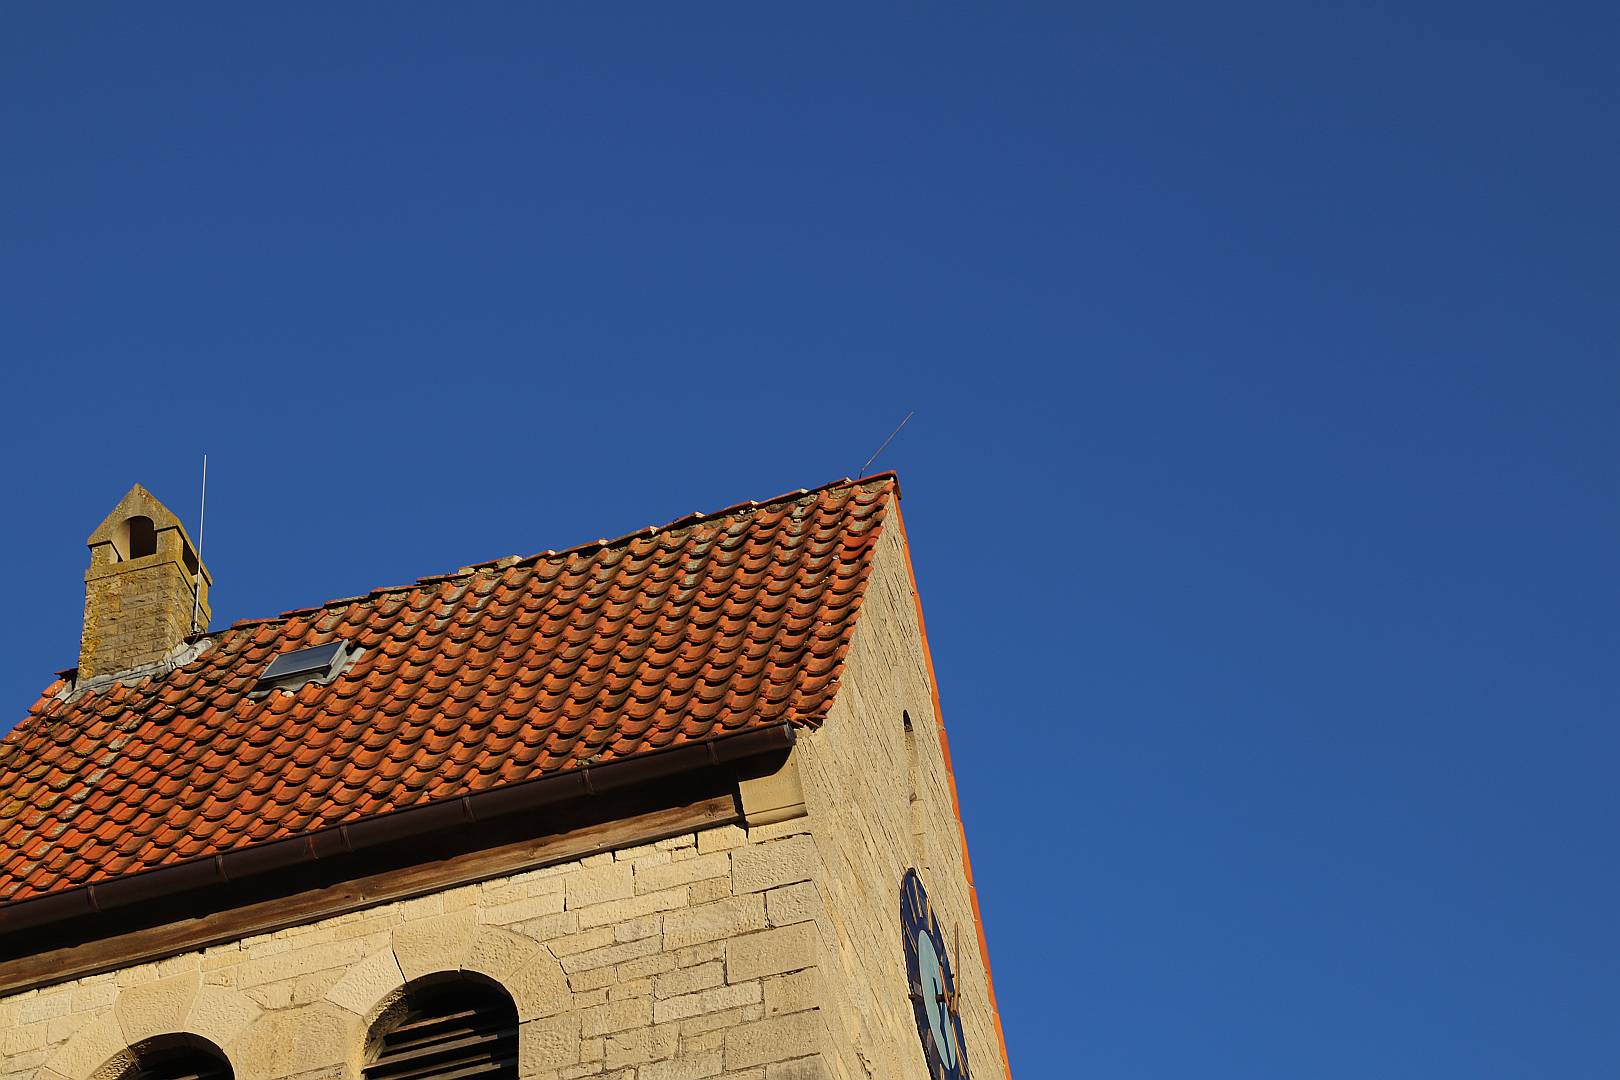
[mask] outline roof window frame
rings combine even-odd
[[[285,652],[275,656],[260,674],[252,691],[252,696],[264,696],[275,690],[294,692],[308,684],[327,686],[348,670],[364,651],[346,639],[338,639],[319,645]]]

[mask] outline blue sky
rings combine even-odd
[[[535,6],[11,7],[0,13],[0,317],[10,610],[0,681],[13,720],[77,650],[86,535],[135,480],[194,521],[199,455],[210,455],[206,558],[215,573],[216,626],[508,554],[563,546],[849,474],[911,409],[917,416],[878,463],[899,470],[1013,1063],[1019,1077],[1612,1078],[1620,1068],[1620,873],[1614,852],[1620,362],[1616,13],[1610,6],[1158,5],[630,6],[611,13]]]

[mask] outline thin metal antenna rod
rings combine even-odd
[[[197,569],[194,574],[193,589],[194,598],[191,628],[193,634],[198,633],[198,621],[200,613],[200,581],[202,569],[202,554],[205,524],[207,469],[207,453],[202,456],[202,484],[198,524],[197,553]]]
[[[863,465],[857,474],[856,479],[864,477],[867,469],[887,447],[906,425],[914,414],[916,410],[911,410],[894,430],[884,441],[874,453]]]

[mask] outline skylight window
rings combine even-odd
[[[322,645],[278,655],[260,676],[255,689],[260,692],[275,689],[295,690],[309,682],[326,685],[348,668],[361,651],[348,641],[340,640]]]

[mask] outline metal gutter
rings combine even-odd
[[[264,843],[0,906],[0,935],[93,915],[159,898],[265,875],[303,864],[342,856],[460,826],[475,825],[515,813],[580,800],[793,746],[797,729],[784,721],[771,726],[668,749],[650,751],[616,761],[574,769],[450,799],[407,808],[302,835]]]

